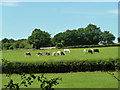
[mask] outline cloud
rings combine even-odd
[[[109,10],[106,12],[113,14],[118,14],[118,9],[113,9],[115,10]]]
[[[17,2],[2,2],[1,1],[0,6],[19,6]]]

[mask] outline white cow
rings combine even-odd
[[[83,51],[85,55],[87,52],[87,50],[85,49]]]
[[[53,51],[52,56],[55,56],[56,54],[56,52],[54,52]]]
[[[70,49],[64,49],[64,52],[69,52],[70,54]]]

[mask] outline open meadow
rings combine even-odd
[[[59,49],[43,50],[24,49],[12,50],[3,50],[2,53],[2,58],[5,59],[6,59],[11,62],[17,62],[33,63],[48,62],[54,62],[61,61],[65,62],[72,61],[91,60],[89,61],[96,60],[105,60],[114,59],[118,58],[118,47],[99,47],[101,48],[96,48],[94,49],[99,49],[100,53],[97,53],[97,52],[93,54],[87,53],[89,54],[84,54],[83,49],[84,51],[84,48],[80,48],[70,49],[71,52],[70,53],[66,52],[65,55],[66,56],[57,56],[59,55],[54,56],[50,55],[51,56],[42,55],[44,56],[37,56],[36,54],[37,52],[41,52],[43,53],[47,51],[49,51],[52,55],[52,52],[57,51],[63,51],[63,49]],[[56,88],[117,88],[118,86],[118,82],[114,77],[110,75],[106,72],[98,71],[92,72],[86,71],[88,72],[80,72],[62,73],[45,73],[45,77],[46,76],[49,78],[55,78],[59,77],[62,78],[62,81],[58,81],[61,83],[53,87]],[[9,81],[8,77],[5,76],[5,74],[2,74],[2,88]],[[20,76],[16,74],[13,74],[12,77],[15,82],[19,82],[20,80]],[[28,88],[39,88],[39,83],[35,81],[35,83]],[[33,55],[29,56],[25,56],[24,52],[29,52]],[[118,73],[117,72],[113,72],[117,77]],[[40,75],[40,73],[36,73],[35,75]],[[87,50],[91,48],[86,48]],[[22,87],[20,88],[24,88],[26,87]]]
[[[48,62],[63,61],[65,62],[70,61],[88,60],[103,60],[114,59],[118,58],[118,47],[101,47],[96,49],[99,49],[100,53],[95,52],[94,54],[89,54],[91,53],[85,54],[84,55],[83,49],[85,48],[80,48],[70,49],[71,52],[70,53],[66,52],[65,55],[66,56],[57,56],[59,55],[54,56],[50,55],[51,56],[42,55],[44,56],[37,56],[36,53],[39,52],[44,52],[49,51],[52,55],[52,52],[61,51],[65,51],[62,49],[58,49],[44,50],[40,50],[26,49],[10,50],[8,50],[2,51],[2,58],[5,59],[6,59],[11,62],[22,62],[33,63],[44,62],[44,61]],[[31,56],[27,56],[26,55],[26,58],[24,53],[26,52],[30,52],[31,54]],[[86,48],[87,50],[91,48]]]
[[[60,84],[57,85],[52,88],[118,88],[118,81],[113,77],[107,73],[105,72],[77,72],[75,73],[59,73],[45,74],[45,75],[48,79],[55,78],[59,77],[62,78],[62,81],[59,81]],[[4,85],[8,83],[9,79],[10,78],[6,77],[3,73],[2,78],[2,87],[4,87]],[[13,74],[11,78],[17,83],[18,82],[20,82],[20,76],[16,74]],[[38,82],[36,81],[38,80],[34,80],[34,83],[30,86],[28,88],[40,88],[40,86]],[[117,72],[115,72],[113,73],[117,76],[118,75]],[[21,88],[25,88],[27,87],[22,86]],[[34,74],[37,75],[41,75],[39,74]]]

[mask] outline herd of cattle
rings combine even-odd
[[[65,55],[65,51],[66,52],[70,53],[70,49],[64,49],[64,53],[63,51],[59,51],[55,52],[55,50],[52,54],[52,56],[59,55],[60,56]],[[100,53],[98,52],[100,52],[99,49],[89,49],[88,51],[85,49],[83,50],[84,54],[91,53],[92,54],[96,52]],[[49,51],[47,52],[43,52],[45,53],[39,52],[38,51],[36,55],[38,56],[47,55],[51,55]],[[25,57],[27,55],[31,56],[31,53],[29,52],[25,52]]]

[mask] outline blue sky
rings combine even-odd
[[[18,39],[28,38],[31,34],[34,29],[37,28],[50,33],[52,37],[57,33],[66,31],[68,29],[73,30],[71,29],[85,28],[88,24],[92,24],[96,25],[101,28],[101,31],[107,30],[114,34],[116,37],[117,39],[118,36],[118,15],[117,11],[118,7],[118,3],[116,2],[19,2],[15,3],[4,3],[2,7],[2,38],[12,38],[17,40]],[[117,40],[116,38],[115,42],[117,42]]]

